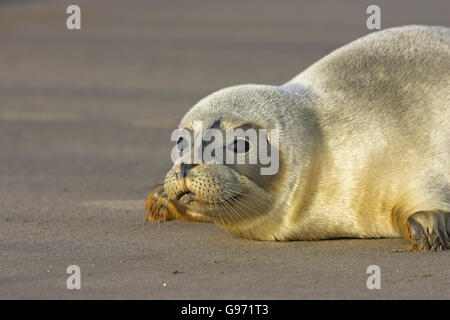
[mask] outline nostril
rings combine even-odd
[[[185,178],[187,175],[190,169],[196,166],[197,166],[197,164],[193,164],[181,163],[180,166],[180,173],[182,178]]]

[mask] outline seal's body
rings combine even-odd
[[[155,213],[163,206],[166,210],[156,215],[170,218],[176,215],[201,221],[212,220],[233,234],[261,240],[302,240],[353,237],[363,238],[404,236],[411,244],[411,248],[419,250],[437,250],[450,247],[450,29],[442,27],[407,26],[376,32],[355,41],[331,53],[282,86],[246,85],[223,89],[201,100],[183,118],[180,127],[191,129],[194,121],[202,121],[203,130],[214,127],[224,130],[228,128],[253,127],[279,130],[280,170],[274,176],[264,177],[250,165],[231,165],[207,164],[191,165],[188,171],[183,163],[177,163],[167,175],[164,185],[149,197],[149,216],[155,219]]]

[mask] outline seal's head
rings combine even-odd
[[[273,101],[280,101],[279,93],[274,86],[246,85],[223,89],[201,100],[182,119],[179,128],[189,134],[173,139],[178,141],[175,153],[179,153],[171,170],[167,173],[163,187],[164,193],[172,203],[177,202],[176,207],[186,215],[193,217],[202,217],[206,220],[212,220],[232,233],[247,237],[260,237],[252,234],[252,226],[259,224],[266,220],[280,199],[275,195],[280,186],[279,182],[283,174],[282,155],[277,134],[278,126],[277,117],[272,114],[277,111]],[[194,158],[198,155],[200,160]]]

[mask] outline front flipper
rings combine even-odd
[[[410,216],[407,220],[408,235],[407,239],[411,245],[409,249],[410,251],[414,250],[419,251],[438,251],[446,249],[450,249],[450,212],[440,211],[419,211]]]
[[[176,212],[174,212],[173,208],[168,205],[170,201],[167,196],[164,192],[164,189],[162,185],[158,185],[160,186],[155,187],[152,191],[148,197],[146,204],[146,212],[148,220],[155,222],[162,220],[163,221],[171,220],[176,218]]]
[[[148,220],[154,222],[161,221],[165,221],[175,219],[183,220],[187,221],[206,222],[212,221],[206,217],[192,212],[184,206],[177,201],[168,198],[164,191],[164,187],[160,185],[155,187],[148,197],[146,204],[146,212]]]

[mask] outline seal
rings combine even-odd
[[[147,215],[150,220],[173,219],[214,222],[232,234],[242,237],[261,240],[313,240],[318,239],[404,237],[410,244],[410,250],[435,251],[450,248],[450,29],[445,27],[419,26],[404,26],[371,33],[332,52],[283,85],[240,85],[220,90],[199,101],[183,118],[179,127],[194,132],[194,122],[200,121],[204,133],[213,128],[222,131],[239,128],[260,128],[279,131],[279,170],[273,175],[262,175],[259,170],[267,164],[251,164],[190,163],[182,157],[166,175],[165,181],[150,194],[147,203]],[[236,148],[236,141],[223,147],[247,155],[252,146],[247,140],[244,148]],[[273,141],[268,134],[266,142],[269,147]]]

